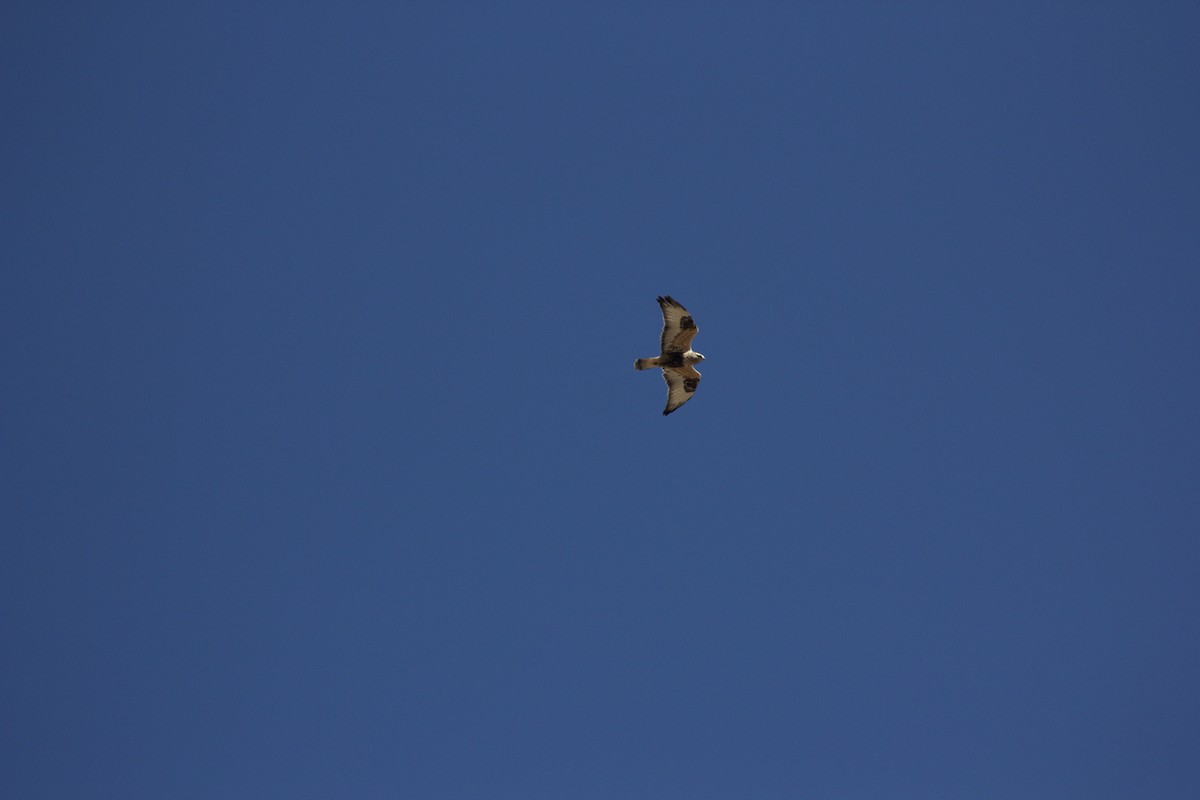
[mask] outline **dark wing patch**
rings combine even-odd
[[[661,354],[684,353],[690,349],[692,341],[698,332],[698,328],[691,316],[683,306],[668,295],[657,297],[661,309],[664,321],[664,325],[661,338]]]
[[[663,415],[668,415],[691,399],[697,388],[701,379],[701,374],[690,365],[684,365],[683,367],[662,369],[664,379],[668,387],[668,395],[666,407],[664,408]]]

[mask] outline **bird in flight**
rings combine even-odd
[[[635,361],[635,369],[640,370],[660,367],[668,388],[667,403],[663,411],[664,416],[670,414],[691,399],[701,379],[701,375],[693,366],[704,360],[704,355],[691,350],[691,344],[698,331],[693,318],[681,304],[668,295],[657,297],[664,320],[659,357],[640,358]]]

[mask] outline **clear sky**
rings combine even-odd
[[[1,263],[0,795],[16,798],[1197,798],[1200,782],[1200,7],[1196,3],[5,3],[0,11]],[[654,296],[671,293],[697,318],[704,380],[692,402],[666,419],[661,376],[633,371],[634,358],[656,354],[661,321]]]

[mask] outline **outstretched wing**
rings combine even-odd
[[[663,368],[662,372],[668,387],[668,394],[667,403],[662,415],[668,415],[691,399],[696,390],[701,379],[701,374],[688,363],[681,367]]]
[[[698,331],[696,324],[685,308],[670,296],[656,297],[661,307],[664,323],[661,340],[661,354],[686,352],[690,349],[691,343]]]

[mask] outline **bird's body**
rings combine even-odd
[[[691,342],[699,331],[693,319],[684,307],[668,295],[657,297],[664,318],[659,357],[640,358],[635,361],[635,369],[640,370],[660,368],[668,387],[668,400],[662,415],[669,414],[691,399],[701,379],[701,375],[693,366],[704,360],[704,355],[691,350]]]

